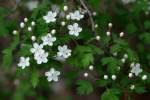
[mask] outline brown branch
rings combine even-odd
[[[86,5],[84,1],[85,0],[80,0],[81,5],[82,5],[87,12],[90,18],[92,30],[96,36],[95,24],[93,19],[92,14]]]

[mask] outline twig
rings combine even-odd
[[[92,27],[92,30],[96,36],[95,24],[93,19],[92,14],[86,5],[83,0],[80,0],[81,5],[82,5],[87,12],[90,18],[91,23]]]

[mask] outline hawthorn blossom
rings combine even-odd
[[[37,52],[34,54],[34,58],[37,62],[37,64],[47,63],[48,61],[47,56],[48,58],[48,53],[43,50],[44,51]]]
[[[61,56],[56,55],[55,57],[54,55],[54,59],[58,61],[64,62],[66,59]]]
[[[21,67],[23,69],[26,67],[30,66],[30,63],[29,62],[30,58],[28,57],[24,58],[26,57],[20,57],[20,60],[18,64],[18,67]]]
[[[45,51],[43,49],[43,45],[42,44],[34,43],[33,44],[33,48],[30,49],[31,53],[37,53],[35,52]]]
[[[56,20],[56,18],[54,18],[58,15],[57,14],[56,12],[48,11],[47,15],[43,16],[43,19],[47,22],[45,23],[55,22]]]
[[[53,46],[52,45],[54,44],[52,43],[56,41],[56,37],[53,37],[49,32],[46,36],[42,37],[43,45]]]
[[[50,82],[53,81],[57,82],[58,81],[58,77],[60,74],[60,72],[55,70],[56,69],[52,68],[49,70],[51,71],[45,72],[45,76],[47,76],[47,80]]]
[[[140,69],[140,64],[137,63],[137,64],[132,65],[131,73],[135,74],[135,76],[138,76],[142,71],[141,67]]]
[[[67,45],[63,45],[65,46],[58,46],[58,49],[57,56],[62,57],[65,59],[69,57],[70,55],[71,57],[71,51],[72,50],[68,49]]]
[[[76,12],[70,13],[70,15],[72,20],[78,20],[78,21],[82,19],[84,16],[85,15],[80,14],[79,10],[74,11]]]
[[[76,23],[72,24],[74,25],[68,25],[69,33],[70,35],[79,36],[79,34],[82,30],[81,26],[80,28],[79,25]]]

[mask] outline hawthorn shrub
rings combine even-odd
[[[149,93],[150,75],[149,70],[150,62],[150,19],[149,21],[150,4],[149,0],[74,0],[65,1],[58,0],[44,0],[36,2],[37,7],[34,5],[30,6],[29,11],[24,14],[27,9],[22,5],[27,1],[16,1],[17,5],[16,9],[12,9],[1,7],[0,10],[0,36],[2,37],[8,38],[10,42],[5,49],[2,46],[2,68],[8,75],[10,82],[14,82],[14,86],[9,86],[13,89],[6,89],[2,87],[2,91],[0,91],[0,97],[3,99],[17,100],[30,99],[43,100],[47,99],[54,100],[75,100],[73,94],[77,95],[82,95],[87,96],[95,93],[99,95],[98,98],[88,99],[91,100],[98,100],[96,99],[105,100],[132,100],[132,94],[138,94]],[[20,10],[22,17],[18,20],[10,18],[10,14]],[[55,92],[60,92],[63,96],[51,98],[51,95]],[[64,89],[74,92],[72,93],[64,93]],[[6,83],[1,80],[0,79],[0,83]]]

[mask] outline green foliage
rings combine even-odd
[[[120,92],[118,91],[115,90],[117,89],[110,89],[106,90],[103,94],[102,93],[101,100],[119,100],[118,94],[120,94]]]
[[[78,87],[77,88],[77,93],[81,95],[87,95],[93,92],[93,88],[92,84],[88,81],[84,80],[78,80],[77,83]]]
[[[69,62],[73,65],[79,67],[84,67],[84,68],[88,67],[89,64],[93,63],[94,59],[94,54],[102,54],[103,52],[101,49],[91,45],[83,46],[78,45],[74,50],[72,57],[71,57]]]
[[[3,75],[2,78],[2,82],[0,78],[0,83],[3,87],[3,76],[10,78],[6,85],[10,85],[10,84],[15,83],[10,89],[4,87],[0,93],[0,98],[5,99],[10,96],[11,99],[16,100],[37,99],[41,100],[50,99],[49,95],[53,94],[50,89],[51,84],[47,82],[46,78],[44,75],[45,70],[50,69],[52,65],[52,67],[60,68],[61,74],[60,78],[63,79],[64,78],[68,90],[71,91],[74,84],[76,82],[77,90],[77,94],[82,95],[88,95],[94,92],[94,89],[99,92],[99,90],[104,90],[104,92],[101,96],[101,100],[118,100],[124,92],[125,90],[131,93],[134,92],[138,94],[149,92],[149,86],[146,85],[150,83],[149,67],[150,65],[150,56],[149,52],[150,38],[150,22],[148,12],[149,3],[145,0],[141,0],[136,2],[127,4],[123,4],[121,0],[83,0],[85,4],[91,13],[92,14],[96,11],[96,15],[89,16],[86,12],[84,19],[81,21],[71,20],[67,20],[66,17],[59,17],[59,13],[64,11],[63,9],[64,5],[67,5],[69,9],[63,14],[67,14],[71,11],[76,9],[85,10],[82,4],[80,4],[80,0],[76,1],[63,0],[66,2],[62,2],[61,0],[40,0],[38,8],[34,9],[30,17],[28,17],[29,21],[25,23],[25,28],[22,29],[17,25],[16,20],[12,21],[13,11],[7,8],[0,7],[0,37],[3,38],[4,37],[10,40],[10,44],[5,48],[0,48],[2,51],[2,71],[10,72]],[[52,47],[45,46],[44,48],[49,54],[48,59],[48,63],[40,65],[37,65],[33,59],[34,54],[31,54],[30,49],[33,42],[42,43],[41,37],[49,33],[52,29],[56,29],[55,35],[57,39]],[[43,20],[43,16],[47,13],[54,4],[58,5],[60,10],[57,16],[57,22],[48,24]],[[72,50],[70,57],[64,61],[57,61],[54,57],[58,50],[58,46],[66,44],[68,48]],[[10,67],[18,62],[18,56],[31,57],[30,67],[29,65],[27,69],[22,70],[16,67],[16,70],[14,71],[15,67]],[[78,23],[82,27],[82,31],[78,37],[72,36],[68,34],[67,26],[73,23]],[[128,75],[130,73],[131,69],[130,65],[132,62],[136,63],[140,63],[143,71],[138,77],[134,76],[130,79]],[[26,14],[22,10],[20,4],[18,4],[18,8],[15,10],[19,16],[17,20],[22,21]],[[27,31],[28,26],[31,26],[31,21],[35,21],[36,24],[31,32]],[[87,80],[83,79],[79,76],[80,74],[84,75],[85,70],[89,76],[83,78],[87,78]],[[126,53],[128,57],[126,58],[124,63],[120,61]],[[91,27],[93,24],[98,25],[98,28],[95,28],[94,33]],[[122,30],[125,33],[123,37],[119,37],[119,34]],[[18,32],[16,35],[12,34],[13,30],[17,30],[18,26]],[[32,35],[36,36],[36,41],[32,41],[31,38]],[[142,80],[143,74],[148,76],[146,80]],[[62,21],[66,21],[66,25],[62,27],[61,24]],[[135,85],[134,90],[130,89],[131,84]],[[113,28],[107,25],[111,22],[113,23]],[[112,80],[112,75],[116,75],[116,80]],[[107,31],[111,32],[110,36],[105,35]],[[93,64],[94,68],[92,70],[88,67]],[[108,79],[104,79],[104,75],[108,75]],[[100,39],[95,38],[100,35]],[[19,81],[16,86],[16,81],[17,80]],[[72,99],[69,95],[69,100]],[[27,1],[26,0],[23,1],[23,3]],[[90,21],[92,19],[94,23]],[[118,55],[114,55],[115,52]]]
[[[118,72],[118,68],[121,64],[120,60],[117,59],[112,57],[106,57],[101,60],[103,66],[107,65],[107,71],[112,74],[116,74]]]

